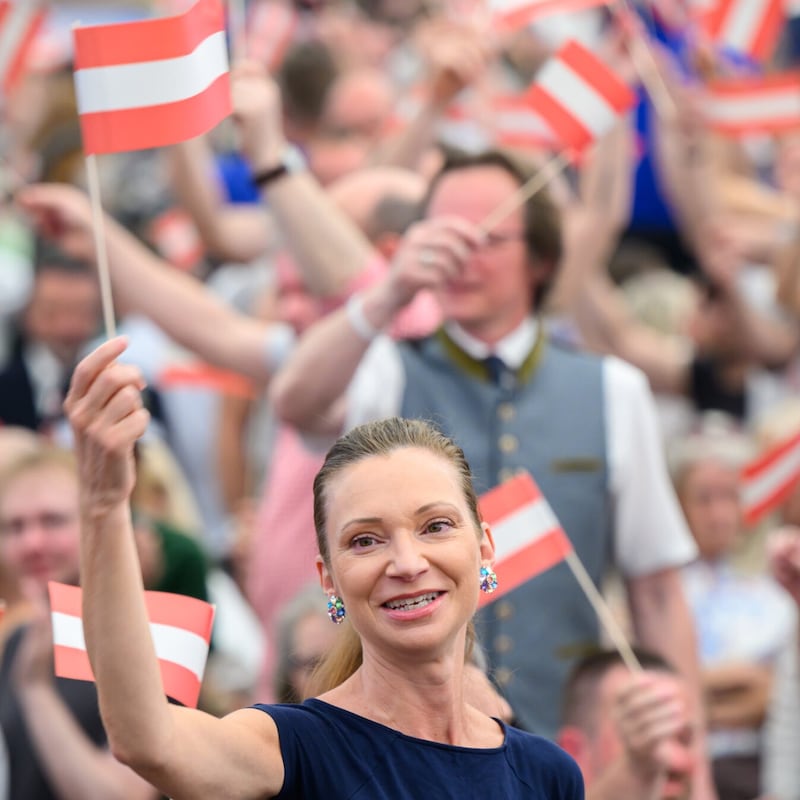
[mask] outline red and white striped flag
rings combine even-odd
[[[75,85],[85,152],[90,154],[119,152],[170,145],[205,133],[230,114],[231,108],[228,61],[223,8],[220,0],[199,0],[190,10],[179,16],[75,29]]]
[[[494,536],[496,561],[494,567],[498,577],[498,589],[492,594],[481,593],[480,606],[485,605],[559,563],[574,549],[548,503],[530,475],[523,473],[482,495],[480,499],[480,510],[482,518],[490,527]]]
[[[706,107],[706,116],[709,126],[720,134],[737,137],[760,132],[779,133],[800,128],[800,71],[764,76],[711,81],[707,87],[709,95]]]
[[[512,29],[524,26],[553,14],[570,13],[607,5],[607,0],[489,0],[488,6],[495,26],[502,29]]]
[[[196,707],[208,654],[215,607],[195,598],[160,592],[144,592],[153,641],[158,658],[165,694],[188,707]],[[56,675],[65,678],[94,681],[85,643],[81,614],[82,592],[79,587],[50,582],[48,587],[51,607]]]
[[[0,5],[0,87],[4,94],[8,94],[23,75],[36,38],[43,27],[47,15],[42,0],[17,0],[13,3],[9,0],[1,0]]]
[[[785,0],[718,0],[717,4],[704,18],[708,33],[719,46],[744,54],[758,61],[765,61],[773,54],[786,17]]]
[[[579,151],[601,136],[613,126],[620,116],[637,102],[636,94],[615,72],[584,46],[571,40],[542,66],[527,94],[527,99],[532,109],[544,119],[555,135],[562,148]]]
[[[743,469],[742,474],[742,500],[746,522],[751,525],[756,523],[765,515],[779,506],[789,496],[800,480],[800,433],[797,433],[769,450]]]

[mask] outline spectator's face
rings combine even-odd
[[[69,583],[77,582],[79,565],[79,504],[77,479],[67,468],[56,465],[43,465],[22,473],[9,481],[0,496],[0,561],[22,581],[31,582],[43,588],[51,580]]]
[[[702,556],[709,559],[719,558],[729,552],[735,542],[740,529],[742,518],[739,475],[736,469],[718,462],[709,460],[697,463],[688,468],[679,487],[679,496],[688,523]]]
[[[339,628],[333,625],[321,609],[320,612],[308,614],[300,619],[293,632],[291,646],[289,678],[295,695],[299,700],[309,697],[309,681],[314,669],[333,645]]]
[[[33,340],[43,343],[58,357],[66,363],[74,362],[79,351],[97,332],[99,312],[99,291],[95,280],[91,275],[75,274],[53,270],[45,270],[36,277],[32,295],[24,319],[26,332]]]
[[[479,334],[483,330],[502,328],[513,330],[530,311],[533,286],[537,279],[529,260],[524,238],[523,210],[518,208],[489,232],[487,244],[469,257],[459,278],[447,283],[438,293],[444,316]],[[440,181],[429,203],[428,217],[458,216],[478,225],[495,209],[519,188],[514,178],[501,168],[493,166],[479,166],[447,173]]]
[[[589,746],[587,770],[587,786],[602,778],[611,765],[623,756],[625,747],[619,732],[616,720],[618,714],[617,699],[630,680],[631,674],[627,667],[620,665],[610,669],[601,680],[597,690],[596,727],[593,735],[589,737]],[[661,783],[659,793],[651,800],[683,800],[690,796],[690,776],[686,770],[686,747],[689,742],[666,741],[662,746],[667,754],[667,761],[672,767]],[[683,765],[679,769],[673,767]]]
[[[392,664],[408,658],[415,660],[458,650],[463,653],[467,623],[475,613],[478,600],[478,577],[481,564],[493,561],[493,547],[487,534],[479,536],[456,467],[442,456],[421,448],[405,447],[380,456],[367,457],[339,470],[326,486],[326,533],[331,563],[319,565],[325,592],[341,596],[350,620],[362,639],[365,658],[388,659]]]

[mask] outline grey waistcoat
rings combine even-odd
[[[531,473],[554,510],[593,580],[599,585],[610,562],[612,544],[601,358],[565,350],[541,339],[517,374],[509,370],[496,386],[488,378],[485,366],[464,353],[441,331],[432,337],[399,345],[407,379],[401,410],[402,417],[431,419],[465,450],[479,494],[502,482],[523,468]],[[563,563],[524,584],[480,611],[477,621],[478,637],[488,656],[495,679],[512,706],[522,727],[552,738],[558,728],[561,688],[573,657],[598,642],[597,619],[568,567]]]

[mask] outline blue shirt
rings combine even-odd
[[[283,800],[431,800],[494,800],[584,800],[582,776],[576,764],[564,751],[548,740],[499,723],[504,733],[504,744],[495,748],[466,748],[415,738],[319,700],[311,699],[300,705],[255,705],[272,717],[278,729],[285,774],[284,785],[276,798]]]

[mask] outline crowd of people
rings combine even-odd
[[[768,65],[751,63],[702,36],[683,2],[634,3],[635,17],[610,7],[564,12],[512,30],[493,26],[483,3],[412,0],[251,0],[231,71],[232,118],[210,134],[162,149],[101,157],[105,247],[120,337],[104,331],[93,209],[88,197],[68,47],[59,35],[43,36],[21,81],[3,100],[0,229],[0,800],[190,797],[450,797],[741,800],[800,800],[800,480],[754,524],[746,513],[745,467],[800,433],[800,125],[779,135],[721,136],[708,123],[708,79],[791,69],[797,43],[789,25]],[[543,63],[567,37],[579,37],[639,91],[639,105],[530,197],[514,200],[554,156],[534,137],[512,136],[497,103],[521,97]],[[609,644],[594,607],[564,562],[506,592],[496,585],[494,533],[480,515],[478,497],[522,472],[531,473],[586,569],[633,643],[639,670]],[[218,611],[198,711],[164,698],[142,598],[147,588],[213,601]],[[83,587],[83,629],[97,684],[55,677],[47,588],[50,580]],[[670,104],[650,99],[653,83],[662,85]]]

